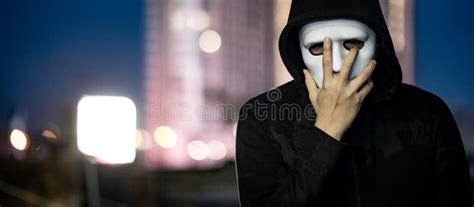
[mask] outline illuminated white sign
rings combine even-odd
[[[134,102],[128,98],[124,97],[106,96],[85,96],[79,101],[77,111],[77,145],[79,150],[86,155],[92,156],[103,162],[113,164],[121,164],[134,162],[135,156],[136,132],[136,108]]]

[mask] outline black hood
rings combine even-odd
[[[395,53],[392,41],[378,0],[293,0],[291,6],[290,12],[287,24],[284,28],[280,36],[279,43],[280,54],[287,69],[294,79],[298,86],[299,91],[303,91],[307,93],[304,83],[304,77],[302,69],[306,67],[303,61],[300,50],[298,33],[301,27],[307,23],[319,20],[346,19],[357,20],[369,26],[377,34],[377,51],[376,55],[377,65],[372,77],[375,86],[366,98],[376,102],[390,99],[400,85],[402,80],[402,74],[400,65]]]

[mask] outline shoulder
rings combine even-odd
[[[401,94],[415,101],[415,100],[422,104],[445,104],[444,100],[439,96],[429,91],[416,86],[404,83],[401,84],[400,90]]]
[[[444,100],[439,96],[429,91],[413,85],[402,83],[394,97],[392,104],[397,108],[413,114],[422,113],[427,113],[431,115],[436,115],[442,113],[450,112],[449,108]]]
[[[252,106],[253,107],[260,105],[267,105],[272,104],[279,105],[287,103],[296,103],[296,100],[300,97],[300,93],[297,89],[296,82],[292,80],[277,87],[270,89],[255,96],[246,101],[241,108]]]

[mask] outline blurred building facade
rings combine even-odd
[[[146,73],[146,106],[145,129],[156,139],[160,139],[155,132],[158,127],[167,126],[176,133],[176,144],[169,148],[155,145],[146,151],[145,161],[149,167],[178,168],[211,166],[217,163],[234,157],[234,133],[239,107],[249,98],[274,86],[273,69],[273,40],[274,36],[273,23],[273,1],[262,0],[223,1],[219,0],[147,0]],[[211,141],[225,144],[225,155],[221,160],[210,159],[205,154],[212,155],[215,150],[212,145],[202,145]],[[196,151],[189,144],[193,141],[200,141]]]

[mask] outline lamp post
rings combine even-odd
[[[136,119],[136,108],[134,102],[127,97],[113,96],[83,96],[80,100],[77,106],[77,146],[79,150],[85,157],[84,162],[88,201],[90,206],[96,207],[100,206],[100,193],[98,183],[98,179],[96,161],[112,165],[117,164],[133,163],[135,157]]]

